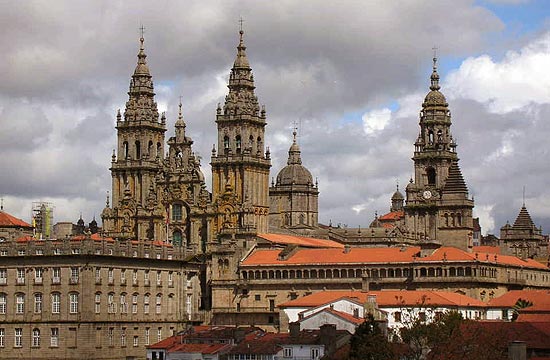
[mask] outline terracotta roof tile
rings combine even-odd
[[[399,248],[352,248],[347,252],[341,249],[302,249],[291,255],[285,260],[279,260],[278,257],[281,251],[279,250],[256,250],[251,254],[242,262],[242,266],[267,265],[280,265],[323,264],[346,263],[387,263],[388,259],[392,259],[392,263],[409,262],[413,261],[413,255],[419,253],[420,247],[409,247],[403,251]]]
[[[472,252],[475,253],[477,252],[480,253],[499,254],[501,254],[501,250],[499,247],[495,246],[474,246]]]
[[[447,306],[478,307],[484,307],[487,305],[479,300],[461,294],[441,291],[419,290],[414,291],[398,290],[386,290],[382,291],[372,291],[368,292],[356,291],[322,291],[294,300],[289,301],[278,305],[278,307],[315,307],[333,302],[339,299],[347,298],[364,303],[367,301],[369,295],[375,295],[378,306],[384,307],[393,306],[415,306],[421,304],[432,306],[438,305]]]
[[[336,248],[343,248],[344,245],[334,241],[330,240],[296,236],[291,235],[279,234],[270,234],[258,234],[257,236],[263,239],[273,243],[286,245],[291,244],[307,247]]]
[[[0,211],[0,227],[25,227],[32,228],[32,225],[29,224],[24,221],[9,214],[3,211]]]
[[[403,218],[404,216],[404,211],[400,210],[401,211],[396,211],[390,212],[379,217],[379,220],[382,221],[387,220],[398,220]]]
[[[178,344],[171,347],[166,350],[169,352],[195,353],[208,354],[215,354],[225,350],[228,350],[233,346],[229,344],[200,344],[192,343],[190,344]]]
[[[533,310],[544,310],[542,309],[550,310],[550,290],[511,290],[499,297],[494,298],[489,301],[488,305],[492,307],[513,307],[516,303],[519,298],[529,301],[533,303],[533,306],[525,309],[526,310],[530,309]]]

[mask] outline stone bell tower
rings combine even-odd
[[[147,214],[143,210],[156,202],[156,194],[149,190],[154,188],[155,178],[163,160],[166,125],[164,113],[159,122],[159,117],[152,79],[146,60],[146,55],[144,49],[144,38],[141,37],[137,64],[131,79],[128,93],[129,97],[123,116],[118,110],[116,123],[117,135],[117,151],[113,151],[111,167],[112,181],[112,209],[108,203],[102,215],[105,232],[112,236],[122,238],[145,239],[161,238],[163,213],[162,209],[153,209]]]
[[[218,145],[212,151],[211,165],[212,169],[212,182],[213,200],[218,212],[214,227],[218,234],[244,232],[264,233],[268,231],[269,200],[268,196],[269,184],[269,172],[271,165],[269,150],[265,150],[265,138],[266,114],[264,106],[260,109],[257,97],[254,92],[255,88],[253,75],[245,52],[246,48],[243,39],[244,32],[240,30],[240,42],[237,47],[237,55],[230,73],[228,88],[229,92],[222,107],[218,104],[216,120],[218,132]]]
[[[471,240],[473,228],[472,211],[474,204],[473,200],[468,197],[468,190],[458,164],[459,159],[456,150],[456,144],[451,135],[451,115],[445,96],[440,92],[439,77],[437,70],[437,60],[434,56],[430,90],[424,100],[420,114],[420,132],[415,143],[415,149],[413,157],[414,165],[414,177],[408,185],[406,191],[405,219],[408,230],[412,233],[412,237],[419,241],[435,241],[447,246],[453,246],[464,249],[471,249]]]

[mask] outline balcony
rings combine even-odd
[[[37,278],[34,278],[34,284],[37,285],[42,285],[43,283],[43,278],[41,277]]]
[[[79,280],[79,279],[80,278],[71,276],[69,282],[69,284],[78,284]]]
[[[16,284],[19,285],[24,285],[25,283],[25,279],[23,278],[16,278]]]
[[[61,282],[60,277],[53,277],[52,280],[52,284],[60,284]]]

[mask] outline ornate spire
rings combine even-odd
[[[438,90],[440,89],[439,80],[439,76],[437,70],[437,58],[434,53],[433,62],[433,69],[431,77],[431,84],[430,89],[433,90]]]
[[[152,78],[146,60],[147,55],[145,54],[144,47],[144,39],[142,35],[140,39],[140,49],[137,56],[138,58],[137,64],[131,79],[128,95],[129,95],[129,100],[126,104],[126,109],[124,115],[124,121],[145,121],[158,122],[159,115],[156,102],[154,100],[154,90]]]
[[[296,127],[293,132],[293,143],[290,148],[289,151],[289,155],[287,163],[288,165],[295,164],[300,165],[302,164],[301,157],[301,151],[297,142],[296,135],[297,137],[297,132]]]
[[[237,48],[237,55],[230,73],[228,88],[230,93],[226,96],[224,108],[224,114],[236,116],[243,115],[251,115],[256,117],[265,118],[264,113],[260,114],[260,107],[257,98],[254,93],[255,86],[253,77],[249,62],[246,55],[246,47],[243,39],[244,31],[240,29],[240,39]]]

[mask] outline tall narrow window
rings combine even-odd
[[[42,311],[42,302],[43,298],[41,293],[36,293],[34,296],[34,312],[37,313],[41,313]]]
[[[229,149],[230,145],[229,137],[228,136],[224,136],[224,149],[227,150]]]
[[[17,293],[19,294],[16,294],[16,314],[23,314],[25,309],[25,295],[21,293]]]
[[[101,312],[101,293],[99,292],[98,291],[95,295],[95,313],[98,314]]]
[[[7,284],[7,270],[5,269],[0,269],[0,285],[4,285]]]
[[[172,241],[174,246],[181,246],[182,242],[182,235],[181,231],[177,230],[176,229],[173,233],[173,241]]]
[[[136,159],[140,159],[141,155],[141,150],[140,143],[139,141],[135,141],[135,145]]]
[[[79,268],[77,267],[71,267],[71,271],[70,282],[72,284],[77,284],[79,280]]]
[[[4,293],[0,293],[0,314],[6,314],[7,300],[7,295]]]
[[[5,346],[5,330],[4,328],[0,328],[0,348],[6,347]]]
[[[236,149],[237,153],[240,153],[241,151],[241,136],[239,135],[237,135],[235,140],[236,144]]]
[[[124,141],[126,142],[123,142],[123,147],[124,159],[128,159],[129,153],[129,149],[128,142]]]
[[[108,340],[109,346],[113,346],[114,342],[114,327],[113,329],[112,327],[108,329]]]
[[[14,347],[22,347],[22,341],[23,333],[22,328],[15,328],[14,331]]]
[[[156,314],[160,314],[162,310],[162,296],[161,294],[157,294],[156,299]]]
[[[74,314],[78,313],[79,294],[77,293],[70,293],[69,296],[69,305],[70,313]]]
[[[52,270],[52,284],[59,284],[61,281],[61,269],[58,267],[54,267]]]
[[[150,295],[149,294],[145,294],[144,297],[144,312],[145,314],[149,314]]]
[[[53,347],[58,347],[59,341],[59,328],[51,328],[50,331],[50,346]]]
[[[427,171],[427,176],[428,184],[431,185],[435,185],[436,183],[436,172],[434,168],[433,167],[429,167],[426,171]]]
[[[172,220],[175,221],[181,221],[182,219],[182,205],[180,204],[173,204],[172,207]]]
[[[35,281],[34,279],[35,284],[42,284],[43,282],[43,269],[41,268],[36,268],[35,271]]]
[[[60,312],[60,293],[52,293],[51,296],[51,300],[52,314],[59,314]]]
[[[16,283],[20,285],[25,283],[25,269],[21,268],[18,268],[17,271],[17,276]]]
[[[39,347],[40,345],[40,331],[38,328],[34,328],[32,332],[32,347]]]
[[[108,313],[116,313],[116,306],[114,302],[114,293],[109,293],[108,296]]]
[[[126,345],[126,328],[122,328],[121,331],[121,347],[125,347]]]
[[[122,293],[120,296],[120,312],[123,313],[127,313],[127,306],[126,297],[126,293]]]
[[[132,312],[133,314],[137,314],[138,310],[138,294],[136,293],[135,292],[132,296]]]

